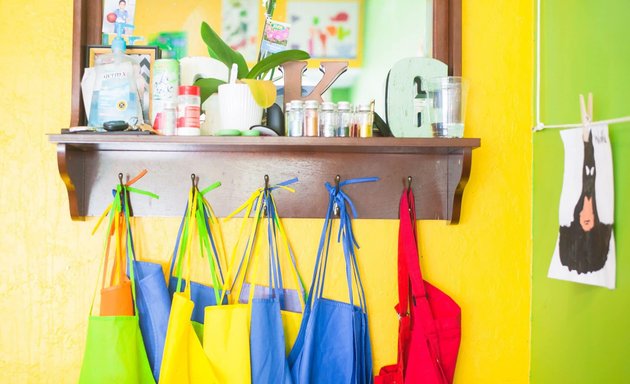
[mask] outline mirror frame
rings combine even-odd
[[[82,107],[82,101],[80,87],[81,78],[86,64],[86,45],[101,44],[101,23],[90,23],[91,20],[102,20],[103,5],[101,0],[74,0],[72,58],[72,85],[70,126],[74,127],[85,121],[85,113]],[[462,40],[461,35],[461,0],[433,0],[433,57],[447,64],[449,69],[449,75],[461,75]]]

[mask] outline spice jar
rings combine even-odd
[[[321,110],[319,116],[319,128],[320,136],[329,137],[336,137],[337,119],[337,114],[335,110],[335,104],[331,102],[323,102],[321,105]]]
[[[373,113],[370,104],[359,104],[357,111],[355,114],[355,122],[357,126],[358,136],[365,138],[372,137],[372,133]]]
[[[286,104],[285,117],[285,127],[286,135],[289,136],[299,137],[304,135],[303,129],[304,123],[304,109],[303,111],[304,102],[301,100],[294,100]]]
[[[319,102],[315,100],[307,100],[304,105],[304,135],[310,137],[319,136],[319,125],[318,121],[319,107]]]
[[[177,136],[195,136],[200,135],[200,88],[197,86],[180,86],[178,94],[177,123]]]
[[[352,107],[351,103],[344,101],[338,102],[338,107],[337,118],[338,126],[336,135],[340,137],[346,137],[350,136],[350,127],[352,123],[353,118],[352,111]]]
[[[177,104],[173,101],[165,101],[161,119],[160,132],[161,134],[167,136],[171,136],[175,135],[177,116]]]

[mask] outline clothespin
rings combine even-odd
[[[588,105],[585,105],[584,97],[581,93],[579,97],[580,101],[581,120],[583,129],[583,141],[587,143],[589,139],[590,125],[593,120],[593,100],[592,93],[588,93]]]

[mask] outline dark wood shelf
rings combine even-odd
[[[295,184],[295,194],[280,190],[275,194],[281,217],[296,217],[311,218],[324,216],[328,197],[324,182],[332,183],[337,173],[344,179],[360,177],[379,176],[380,182],[345,186],[355,204],[360,218],[398,218],[398,200],[407,176],[412,176],[419,219],[449,220],[452,224],[458,222],[463,191],[469,176],[473,149],[480,146],[480,138],[449,139],[435,138],[330,138],[248,137],[167,137],[147,135],[81,134],[49,134],[49,140],[57,145],[59,171],[68,191],[72,219],[99,215],[111,200],[111,189],[116,184],[119,171],[131,178],[145,167],[149,172],[136,186],[160,194],[159,201],[142,196],[131,196],[135,216],[180,216],[184,208],[192,172],[198,175],[200,188],[219,180],[223,186],[206,196],[219,216],[225,216],[242,203],[253,190],[263,185],[263,176],[268,173],[272,184],[296,177],[301,181]]]

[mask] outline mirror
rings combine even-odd
[[[342,59],[350,61],[350,69],[335,83],[330,95],[330,99],[363,102],[376,98],[381,99],[387,74],[392,65],[398,60],[410,56],[431,56],[448,64],[450,74],[457,75],[461,73],[461,0],[319,0],[291,0],[278,0],[273,19],[290,22],[292,29],[288,44],[293,44],[292,39],[299,41],[293,47],[311,51],[313,57],[305,81],[317,82],[321,75],[317,69],[320,60]],[[256,59],[259,41],[254,41],[265,22],[261,0],[159,0],[150,2],[146,0],[127,0],[129,5],[133,5],[134,27],[133,35],[147,37],[135,43],[142,45],[153,43],[160,32],[180,32],[184,32],[187,42],[185,55],[207,56],[207,51],[200,37],[199,29],[202,21],[207,21],[227,42],[226,35],[234,35],[238,32],[249,31],[250,39],[234,39],[233,44],[241,44],[245,51],[239,50],[253,63]],[[80,80],[85,65],[86,45],[102,43],[102,21],[107,19],[108,14],[103,12],[104,2],[110,4],[112,0],[74,0],[73,67],[73,86],[71,126],[79,125],[84,119],[80,97]],[[314,13],[320,11],[321,15],[340,14],[338,7],[351,6],[349,14],[358,16],[358,24],[348,24],[347,28],[335,31],[343,35],[344,30],[349,37],[355,29],[356,38],[351,46],[328,40],[328,47],[314,46],[313,41],[322,43],[317,39],[310,39],[310,48],[306,42],[319,18]],[[323,29],[338,27],[338,26],[320,25]],[[226,8],[231,4],[242,8]]]

